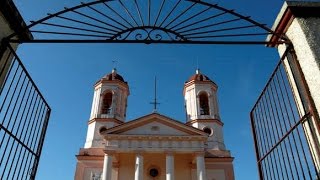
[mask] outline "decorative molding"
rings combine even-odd
[[[205,152],[203,151],[196,151],[195,153],[194,151],[194,156],[203,156],[204,157],[205,156]]]
[[[210,163],[225,162],[231,162],[229,163],[233,162],[234,158],[235,157],[205,157],[205,161],[206,163]]]
[[[88,121],[88,125],[94,122],[111,122],[118,123],[118,125],[126,123],[117,119],[111,118],[94,118]]]
[[[105,156],[90,155],[76,155],[76,157],[78,161],[89,160],[96,160],[103,161],[104,157]]]
[[[160,135],[143,135],[145,134],[139,135],[131,135],[113,134],[109,134],[103,137],[106,140],[149,140],[147,141],[151,140],[172,141],[199,141],[204,142],[207,140],[207,136],[176,136],[170,135],[166,136]]]
[[[129,95],[129,88],[128,84],[125,83],[121,81],[116,79],[112,80],[101,79],[99,80],[95,83],[94,87],[96,87],[102,84],[107,83],[110,85],[116,85],[122,87],[127,90],[127,91]]]
[[[199,84],[211,84],[213,88],[216,88],[214,90],[216,91],[218,87],[217,86],[216,84],[210,81],[198,81],[192,80],[190,81],[186,83],[185,83],[184,87],[184,91],[185,93],[185,89],[192,85]]]
[[[170,150],[166,150],[163,152],[167,155],[174,156],[174,154],[177,152]]]
[[[106,156],[107,155],[114,156],[112,155],[116,154],[116,151],[112,150],[105,149],[103,150]]]
[[[161,153],[170,151],[173,152],[190,153],[198,151],[204,151],[205,149],[205,141],[195,140],[191,141],[167,140],[168,141],[160,140],[152,140],[154,141],[147,139],[143,140],[131,139],[130,140],[126,139],[118,140],[113,139],[111,140],[107,140],[106,143],[105,149],[108,150],[119,152],[129,152],[133,153],[140,152],[161,152]]]
[[[144,150],[134,150],[133,152],[138,155],[142,155],[142,157],[145,152]]]
[[[187,133],[191,135],[200,135],[206,136],[206,133],[196,128],[190,126],[186,126],[185,124],[178,121],[165,116],[161,115],[157,113],[152,113],[137,119],[133,120],[121,125],[122,126],[118,126],[108,129],[105,134],[108,135],[112,133],[113,134],[119,134],[120,132],[124,132],[126,131],[140,126],[146,124],[146,122],[155,122],[155,121],[174,128]]]
[[[216,123],[222,126],[225,124],[218,119],[196,119],[194,120],[189,121],[185,124],[187,125],[191,125],[195,123],[203,122],[210,123]]]

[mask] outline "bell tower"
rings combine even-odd
[[[99,80],[94,86],[94,93],[91,112],[88,128],[87,136],[85,146],[85,148],[100,147],[103,140],[101,139],[100,132],[112,127],[116,126],[125,122],[126,114],[127,103],[127,99],[129,95],[129,87],[127,83],[122,76],[117,73],[116,69],[113,69],[112,72],[106,75]]]
[[[225,150],[222,128],[223,124],[220,119],[219,110],[218,104],[217,93],[218,86],[211,80],[205,75],[201,73],[199,69],[197,69],[195,74],[189,78],[189,80],[185,83],[183,92],[185,100],[186,116],[187,120],[186,124],[202,130],[208,134],[208,149],[221,150]]]

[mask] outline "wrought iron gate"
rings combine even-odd
[[[0,62],[0,78],[1,82],[0,97],[0,179],[12,179],[16,180],[35,179],[40,156],[51,110],[35,84],[11,46],[7,44],[6,52]]]
[[[251,112],[251,122],[255,145],[259,173],[260,179],[320,179],[319,170],[319,140],[317,134],[319,129],[318,118],[314,110],[312,102],[306,88],[304,79],[301,75],[301,69],[295,55],[294,51],[292,47],[288,47],[281,59]]]
[[[275,44],[291,43],[283,34],[279,34],[250,18],[234,11],[206,1],[192,0],[176,0],[168,1],[146,0],[120,1],[101,0],[82,3],[73,7],[64,9],[32,22],[26,28],[7,37],[8,41],[12,43],[124,43],[209,44],[270,44],[265,39],[266,34],[276,36]],[[303,78],[294,76],[299,73],[292,73],[288,70],[299,71],[297,62],[288,49],[281,60],[251,113],[251,118],[259,169],[260,179],[319,179],[319,160],[315,158],[319,156],[319,141],[315,141],[319,125],[313,123],[320,119],[309,107],[313,106],[311,97],[307,95],[301,96],[301,93],[307,93],[303,82]],[[11,55],[15,57],[13,62],[8,61],[10,54],[5,62],[0,62],[0,83],[1,77],[5,79],[5,83],[0,92],[0,178],[25,179],[30,175],[30,179],[34,179],[50,114],[50,109],[38,90],[17,56],[10,47]],[[18,38],[22,33],[32,32],[35,39],[24,39]],[[8,63],[10,67],[8,76],[3,73]],[[293,89],[297,83],[300,88]],[[1,70],[1,63],[6,65]],[[306,100],[299,97],[310,97]],[[287,61],[291,55],[293,60]]]

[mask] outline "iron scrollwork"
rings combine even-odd
[[[167,29],[158,28],[148,27],[137,27],[139,28],[134,28],[128,29],[124,31],[118,33],[110,39],[115,40],[126,40],[145,41],[160,41],[164,40],[175,41],[184,41],[186,40],[183,36],[172,31],[168,31]]]

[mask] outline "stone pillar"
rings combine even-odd
[[[4,78],[7,74],[10,66],[13,60],[13,56],[10,51],[7,47],[8,43],[6,39],[8,36],[16,32],[19,32],[19,35],[16,37],[19,39],[29,40],[33,39],[32,34],[27,30],[24,32],[21,30],[26,29],[26,25],[23,19],[14,4],[13,1],[1,1],[0,6],[0,61],[0,71],[2,74],[0,77],[0,87],[1,89],[4,83]],[[11,44],[12,47],[15,51],[19,43],[13,43],[15,44]]]
[[[0,46],[0,88],[2,88],[5,82],[4,83],[5,78],[8,74],[10,68],[14,60],[14,56],[10,49],[7,46],[7,42],[6,42],[3,40],[2,39]],[[18,45],[19,44],[12,44],[11,46],[13,50],[16,50]]]
[[[174,156],[172,152],[170,152],[166,154],[166,180],[174,180]]]
[[[319,120],[320,106],[320,49],[319,51],[320,43],[320,32],[319,34],[320,22],[319,12],[320,10],[320,2],[301,2],[290,1],[285,2],[273,26],[273,29],[276,34],[285,34],[287,38],[291,41],[294,50],[290,51],[284,60],[284,65],[288,73],[288,77],[293,87],[293,92],[297,99],[296,103],[300,111],[300,115],[302,116],[309,112],[311,113],[312,117],[307,121],[303,123],[304,130],[308,141],[309,146],[313,152],[312,156],[317,168],[318,172],[320,172],[320,124]],[[280,56],[282,56],[287,48],[286,44],[278,45],[277,44],[279,37],[272,35],[266,40],[270,42],[269,46],[278,48]]]
[[[113,153],[107,152],[105,152],[103,167],[102,180],[111,180],[112,176],[112,165],[113,157]]]
[[[197,180],[207,180],[206,173],[205,164],[204,157],[204,153],[202,152],[198,153],[196,153],[196,158],[197,174]]]
[[[141,153],[137,153],[136,155],[135,168],[135,180],[143,180],[143,155],[142,157]]]

